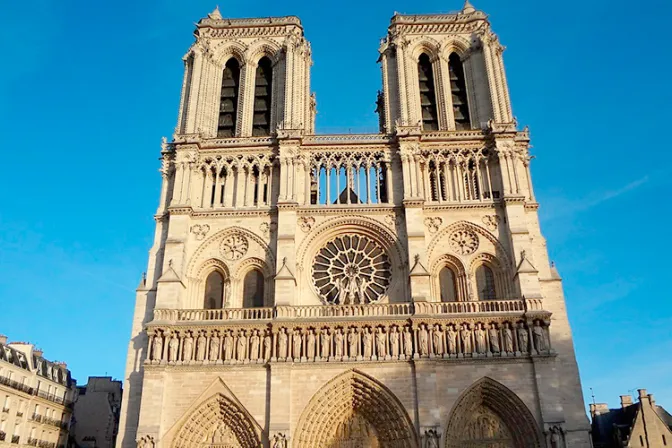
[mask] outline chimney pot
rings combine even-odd
[[[655,401],[654,396],[653,394],[649,394],[648,396],[651,406],[654,406],[655,405]]]
[[[620,396],[621,402],[621,407],[624,408],[633,404],[633,399],[631,395],[622,395]]]
[[[645,389],[638,389],[638,392],[640,400],[647,397],[647,390]]]
[[[7,342],[7,336],[0,334],[0,344],[5,344],[6,346]]]

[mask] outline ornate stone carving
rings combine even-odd
[[[262,222],[260,225],[260,230],[263,235],[267,237],[270,235],[271,231],[273,231],[277,228],[277,224],[274,222],[266,223],[268,222]]]
[[[482,220],[485,225],[489,230],[494,231],[498,228],[499,220],[500,222],[500,217],[497,215],[486,215],[484,216],[483,216]]]
[[[209,231],[211,227],[207,224],[201,224],[203,225],[196,224],[191,227],[191,232],[194,233],[196,239],[200,241],[201,240],[203,240]]]
[[[424,439],[425,439],[424,447],[427,448],[439,448],[439,445],[440,437],[437,431],[432,429],[433,430],[429,430],[425,431]]]
[[[225,258],[233,261],[241,259],[247,252],[249,247],[249,243],[246,237],[241,234],[234,233],[225,238],[222,242],[220,247],[222,254]]]
[[[428,217],[427,219],[426,217],[424,222],[430,233],[436,233],[443,222],[442,218],[438,217]]]
[[[454,251],[461,255],[468,255],[474,253],[478,249],[479,241],[477,234],[469,229],[461,229],[453,232],[449,237],[450,245]]]
[[[153,437],[148,435],[145,435],[137,440],[137,448],[154,448],[155,446],[155,442]]]
[[[304,233],[309,233],[315,223],[315,218],[308,216],[303,216],[298,219],[298,223],[300,228]]]
[[[371,303],[376,302],[384,296],[390,283],[391,275],[391,267],[388,255],[376,242],[364,236],[358,235],[343,235],[335,238],[324,246],[316,255],[313,265],[313,282],[321,297],[327,304],[346,304]]]
[[[285,435],[281,433],[278,433],[273,436],[271,444],[271,448],[287,448],[287,439]]]

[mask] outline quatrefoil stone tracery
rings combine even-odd
[[[453,250],[462,255],[468,255],[474,253],[477,249],[479,245],[479,241],[478,237],[474,232],[464,229],[466,230],[457,230],[452,233],[449,238],[450,244]]]
[[[222,241],[220,248],[223,255],[226,259],[232,260],[237,260],[243,257],[247,253],[249,246],[248,239],[244,236],[239,234],[235,234],[227,237]]]
[[[371,303],[379,301],[385,294],[389,285],[391,276],[391,267],[388,255],[378,243],[364,236],[358,235],[343,235],[335,238],[329,242],[319,251],[314,260],[313,267],[313,282],[322,300],[329,304],[362,303]]]

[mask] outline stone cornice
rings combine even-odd
[[[502,200],[489,201],[484,202],[466,203],[453,203],[447,204],[425,203],[423,209],[429,212],[436,211],[454,210],[473,209],[490,209],[495,210],[498,204],[501,204]]]
[[[296,213],[300,216],[311,215],[346,215],[351,214],[358,215],[362,213],[368,213],[384,215],[396,211],[400,211],[402,207],[386,204],[377,205],[373,204],[350,205],[344,204],[331,204],[328,206],[321,205],[301,206]]]

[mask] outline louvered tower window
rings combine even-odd
[[[464,72],[462,62],[456,53],[452,53],[449,58],[449,71],[452,99],[453,109],[456,129],[460,130],[467,129],[471,129],[469,110]]]
[[[270,135],[271,98],[272,94],[272,65],[269,57],[263,57],[259,62],[257,67],[255,81],[254,113],[253,120],[253,136],[263,136]]]
[[[438,130],[438,117],[432,65],[428,55],[423,53],[419,59],[418,68],[419,87],[423,130]]]
[[[239,88],[240,76],[240,67],[238,62],[235,58],[231,58],[227,62],[223,71],[220,99],[220,106],[217,137],[234,137],[236,133],[237,112]]]

